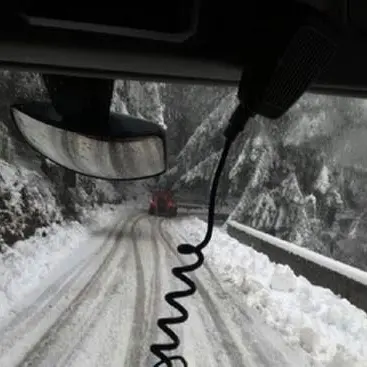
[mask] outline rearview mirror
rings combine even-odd
[[[14,123],[21,134],[31,147],[57,164],[84,175],[113,180],[134,180],[156,176],[166,172],[166,155],[165,132],[161,127],[151,122],[126,115],[111,113],[108,122],[103,126],[97,128],[88,128],[88,121],[64,121],[50,103],[32,102],[12,106],[11,110]]]

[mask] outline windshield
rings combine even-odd
[[[176,249],[180,243],[199,244],[205,233],[210,184],[224,144],[223,131],[237,104],[236,88],[121,80],[115,81],[111,111],[153,121],[166,130],[168,171],[160,177],[130,182],[111,182],[84,176],[56,165],[29,147],[16,130],[10,116],[10,106],[19,100],[48,100],[47,92],[39,73],[1,71],[0,76],[0,287],[0,365],[71,366],[152,366],[159,361],[150,351],[150,345],[167,339],[157,324],[158,317],[177,316],[176,311],[163,300],[167,292],[186,288],[171,272],[171,268],[196,262],[194,255],[179,255]],[[279,120],[253,119],[233,144],[218,189],[215,225],[212,241],[204,252],[204,269],[187,275],[196,283],[197,293],[181,302],[189,312],[188,320],[173,329],[181,341],[176,353],[185,356],[190,366],[290,366],[367,366],[367,102],[362,99],[306,94]]]

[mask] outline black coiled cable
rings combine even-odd
[[[171,343],[152,344],[150,349],[153,354],[158,357],[160,361],[153,366],[155,367],[164,366],[172,367],[172,361],[180,361],[184,367],[189,366],[186,360],[183,356],[177,355],[167,356],[165,353],[177,349],[180,344],[179,338],[171,328],[170,326],[180,324],[184,322],[188,319],[188,312],[177,300],[183,298],[193,295],[196,290],[196,285],[186,274],[191,272],[201,267],[204,261],[203,249],[207,246],[211,238],[214,224],[215,204],[215,200],[220,177],[222,172],[232,143],[235,139],[237,135],[243,128],[250,115],[240,104],[233,115],[225,132],[226,140],[213,180],[210,193],[207,228],[206,234],[202,242],[197,245],[185,244],[180,244],[177,248],[178,254],[189,255],[195,254],[197,258],[196,262],[191,264],[173,268],[172,272],[175,277],[179,279],[189,287],[185,290],[171,292],[165,295],[165,299],[167,303],[178,311],[182,315],[175,317],[160,318],[157,323],[158,327],[170,337]]]

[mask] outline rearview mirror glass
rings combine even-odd
[[[86,121],[83,127],[83,134],[79,133],[78,122],[63,121],[50,104],[35,102],[12,106],[12,114],[16,127],[28,143],[36,150],[54,162],[69,169],[85,175],[112,180],[134,180],[156,176],[163,173],[166,169],[166,151],[164,130],[154,123],[124,115],[111,113],[109,121],[105,126],[94,129],[85,129]]]

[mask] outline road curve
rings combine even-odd
[[[169,231],[169,227],[164,220],[138,213],[123,223],[118,223],[105,230],[103,245],[93,254],[57,280],[29,307],[21,311],[11,323],[2,326],[0,344],[0,366],[81,367],[104,366],[144,367],[153,366],[157,361],[149,349],[151,343],[168,340],[155,323],[158,317],[176,314],[164,300],[164,293],[185,287],[171,273],[171,268],[191,261],[177,255],[176,248],[181,239]],[[283,343],[280,338],[259,321],[234,295],[223,289],[211,269],[206,265],[191,276],[197,286],[198,291],[194,296],[183,301],[190,314],[189,321],[174,329],[182,340],[178,352],[184,354],[190,366],[211,367],[264,367],[311,366],[301,350],[292,350]]]

